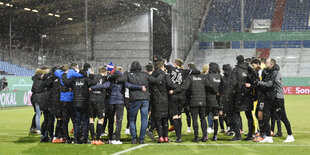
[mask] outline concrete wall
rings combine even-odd
[[[131,62],[137,60],[143,65],[147,64],[150,60],[151,51],[150,30],[150,16],[148,11],[141,11],[139,12],[130,12],[125,15],[124,14],[120,15],[109,16],[105,18],[95,19],[89,24],[88,37],[88,51],[87,55],[88,59],[87,61],[94,65],[95,68],[107,64],[111,61],[118,66],[122,66],[125,70],[129,69]],[[49,37],[46,42],[50,47],[54,45],[56,49],[74,52],[74,60],[81,64],[85,59],[85,24],[82,22],[46,30]]]

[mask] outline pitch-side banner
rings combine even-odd
[[[286,95],[310,95],[310,86],[285,86],[283,88],[285,96]]]
[[[31,105],[31,101],[30,100],[32,93],[31,91],[1,91],[0,94],[0,108],[13,107],[24,106]]]

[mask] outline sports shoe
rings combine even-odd
[[[212,128],[208,127],[207,132],[207,133],[211,134],[209,133],[212,133]]]
[[[274,132],[272,131],[270,131],[270,135],[273,136],[274,136]]]
[[[39,130],[35,130],[36,134],[41,135],[41,131]]]
[[[144,140],[138,140],[139,144],[145,144]]]
[[[187,129],[187,133],[190,133],[191,132],[191,128],[189,126]]]
[[[113,139],[112,144],[116,144],[116,145],[120,144],[124,144],[119,140],[114,140]]]
[[[200,139],[202,142],[207,142],[208,140],[208,135],[206,136],[205,137]]]
[[[228,128],[225,130],[226,135],[229,131],[230,133],[230,127],[226,127]]]
[[[164,141],[167,142],[171,142],[171,141],[168,137],[164,137]]]
[[[225,131],[226,130],[222,129],[218,132],[221,133],[225,133]]]
[[[92,140],[92,143],[90,144],[95,145],[96,144],[96,140]]]
[[[158,139],[158,143],[163,143],[164,141],[163,137],[161,137]]]
[[[52,141],[52,143],[61,143],[61,140],[57,138],[54,138]]]
[[[36,133],[36,129],[35,128],[31,128],[29,131],[29,134],[33,134]]]
[[[194,142],[199,142],[200,141],[199,138],[195,138],[191,141]]]
[[[227,133],[227,136],[235,136],[235,132],[231,131]]]
[[[288,143],[296,141],[295,140],[293,136],[294,135],[288,135],[285,141],[282,142]]]
[[[217,141],[217,136],[215,134],[212,139],[212,141]]]
[[[66,139],[64,138],[60,138],[60,143],[65,143],[66,141]]]
[[[136,139],[132,139],[131,142],[131,144],[137,144],[137,140]]]
[[[263,140],[259,141],[259,143],[273,143],[273,138],[270,136],[266,136]]]
[[[125,130],[125,134],[128,135],[130,135],[130,131],[129,128]]]
[[[109,136],[104,132],[102,132],[100,136],[100,137],[105,136]]]
[[[252,140],[255,142],[259,142],[263,140],[264,138],[260,136],[257,137]]]
[[[170,132],[175,130],[174,125],[170,125],[172,126],[167,130]]]
[[[282,137],[282,133],[279,133],[279,132],[272,137]]]
[[[244,134],[244,132],[241,128],[240,130],[240,134]]]
[[[74,128],[72,128],[72,130],[70,132],[71,134],[74,133]]]
[[[146,134],[147,136],[154,141],[155,141],[153,132],[151,132],[148,130],[147,129]]]
[[[241,137],[237,137],[235,136],[231,139],[229,140],[231,141],[241,141]]]
[[[105,143],[100,140],[96,140],[94,144],[95,145],[104,145]]]
[[[183,141],[181,139],[177,139],[173,142],[177,143],[181,143]]]

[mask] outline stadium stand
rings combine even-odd
[[[9,75],[18,76],[30,76],[34,75],[34,70],[30,70],[23,67],[17,66],[16,64],[12,64],[8,62],[2,61],[0,61],[0,75],[11,76]]]

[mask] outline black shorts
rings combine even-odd
[[[169,106],[169,112],[170,116],[181,115],[183,111],[183,106],[185,101],[186,101],[184,97],[184,95],[179,94],[177,95],[172,95],[171,98]]]
[[[106,105],[104,103],[100,102],[90,102],[89,106],[88,110],[89,109],[88,113],[90,118],[96,118],[96,117],[100,119],[105,118],[106,114]]]

